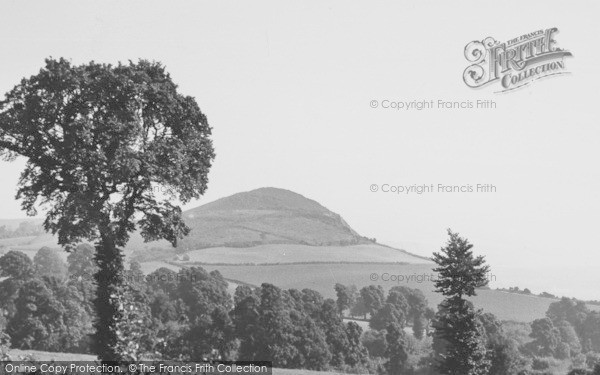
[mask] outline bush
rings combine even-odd
[[[587,358],[586,357],[584,354],[579,354],[577,355],[572,357],[572,367],[575,368],[584,368],[587,366],[586,363]]]
[[[590,352],[586,354],[586,366],[589,368],[593,368],[596,366],[600,365],[600,353],[592,352]]]
[[[8,354],[8,349],[10,346],[10,337],[5,333],[1,331],[0,332],[0,361],[10,361],[10,357]]]
[[[366,347],[369,354],[371,358],[380,357],[385,357],[387,349],[387,343],[384,331],[368,330],[363,334],[362,341],[363,345]]]
[[[555,357],[558,359],[564,360],[570,358],[571,354],[571,351],[569,345],[563,342],[562,342],[558,344],[558,345],[555,352]]]
[[[532,364],[532,369],[537,370],[546,370],[550,368],[550,364],[548,359],[544,358],[534,358]]]

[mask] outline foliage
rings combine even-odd
[[[0,361],[9,361],[10,357],[8,353],[8,350],[10,346],[10,338],[5,332],[1,331],[0,332]]]
[[[6,278],[0,282],[0,312],[8,319],[12,318],[16,312],[15,300],[22,285],[31,279],[34,275],[33,268],[33,263],[27,255],[21,252],[15,251],[10,251],[0,258],[0,278]]]
[[[57,250],[45,246],[40,248],[33,259],[33,263],[36,274],[40,277],[45,276],[51,276],[59,278],[65,278],[67,271],[67,266],[59,254]]]
[[[32,261],[25,253],[12,250],[0,257],[0,278],[7,277],[16,280],[25,280],[30,279],[33,275],[34,269]]]
[[[401,326],[397,324],[391,323],[386,327],[386,340],[388,344],[386,354],[389,359],[385,366],[389,374],[400,374],[404,372],[408,355],[406,348],[405,334]]]
[[[119,359],[122,355],[116,348],[129,343],[119,343],[118,330],[119,303],[124,291],[119,280],[123,276],[122,253],[120,249],[129,240],[129,233],[139,227],[145,240],[165,239],[174,244],[190,231],[181,218],[181,209],[169,202],[176,197],[184,203],[203,194],[207,184],[207,174],[214,156],[207,120],[193,98],[182,96],[161,64],[145,61],[114,66],[94,63],[74,66],[66,60],[47,59],[45,67],[36,75],[23,80],[9,92],[0,104],[0,153],[9,161],[21,155],[28,160],[19,182],[17,197],[29,215],[35,215],[40,204],[47,208],[44,229],[58,235],[58,243],[71,250],[79,242],[87,240],[96,242],[96,261],[100,269],[96,275],[97,291],[96,351],[102,359]],[[164,187],[164,198],[156,193],[156,186]]]
[[[20,288],[18,296],[15,302],[16,308],[16,314],[10,321],[7,328],[8,333],[14,346],[21,349],[48,350],[59,347],[60,333],[66,330],[63,319],[65,311],[63,306],[54,297],[51,289],[41,280],[36,279],[27,282]]]
[[[357,324],[353,322],[348,322],[346,326],[347,345],[345,349],[345,364],[351,368],[358,367],[362,364],[362,365],[366,365],[367,360],[368,356],[367,348],[362,344],[361,338],[362,332],[362,328]]]
[[[402,329],[405,325],[405,317],[404,312],[398,310],[395,306],[390,303],[385,303],[372,317],[369,324],[370,328],[376,330],[380,330],[385,329],[391,324],[399,325]]]
[[[531,323],[531,332],[530,336],[534,340],[527,345],[528,348],[533,355],[542,356],[553,356],[560,342],[560,332],[549,318],[545,318],[541,319],[538,319]]]
[[[236,290],[233,309],[230,314],[233,322],[235,333],[240,342],[238,360],[271,360],[277,367],[322,370],[333,367],[339,369],[364,369],[369,366],[368,353],[361,340],[362,329],[355,323],[344,324],[338,305],[333,299],[325,299],[318,293],[310,289],[298,290],[283,290],[269,284],[265,284],[255,290],[246,286],[239,286]]]
[[[557,358],[561,359],[565,359],[573,357],[581,353],[582,348],[579,337],[574,327],[568,321],[557,322],[556,326],[560,333],[560,340],[561,342],[557,348]]]
[[[383,307],[384,299],[384,293],[383,289],[381,285],[371,285],[363,287],[360,291],[360,298],[365,307],[367,314],[374,315],[377,311]]]
[[[480,256],[474,257],[472,250],[473,245],[448,229],[449,239],[446,247],[442,248],[440,253],[434,253],[433,259],[439,266],[433,271],[438,272],[439,276],[435,283],[436,291],[447,297],[440,305],[434,323],[435,334],[434,339],[434,348],[436,355],[436,365],[441,374],[458,375],[465,375],[488,374],[490,365],[485,346],[484,329],[479,318],[480,312],[476,311],[471,303],[463,298],[475,295],[476,288],[487,284],[486,274],[489,268],[485,264],[484,258]]]
[[[487,353],[490,364],[489,374],[494,375],[515,374],[521,369],[525,367],[525,361],[521,356],[518,349],[518,343],[507,335],[501,322],[491,313],[485,313],[478,316],[485,332]]]
[[[336,283],[334,288],[336,292],[337,298],[336,302],[339,310],[342,312],[349,309],[355,305],[358,297],[358,292],[356,286],[352,285],[353,286],[347,286],[337,283]]]
[[[94,275],[98,268],[94,262],[94,247],[88,244],[80,244],[71,252],[70,252],[67,258],[68,268],[68,274],[73,278],[85,278],[90,279],[90,275]]]
[[[362,342],[371,357],[385,357],[387,353],[387,349],[388,345],[386,338],[386,331],[369,330],[364,333],[362,338]]]
[[[393,303],[399,311],[402,311],[405,315],[406,321],[411,322],[414,336],[420,339],[424,338],[425,331],[428,321],[432,319],[434,314],[430,308],[428,312],[428,303],[422,291],[418,289],[409,288],[402,286],[396,286],[391,288],[388,297],[388,302]]]
[[[42,226],[30,221],[25,221],[20,223],[15,229],[11,229],[4,225],[0,226],[0,238],[8,238],[25,237],[36,236],[41,235],[44,231]]]

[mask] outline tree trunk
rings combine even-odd
[[[111,233],[103,233],[100,240],[96,246],[95,260],[98,266],[98,270],[95,276],[97,284],[96,297],[94,301],[97,317],[95,324],[95,352],[102,361],[117,361],[122,359],[122,353],[117,352],[118,343],[117,328],[120,314],[117,297],[122,293],[124,281],[123,275],[124,271],[123,258],[121,250],[117,248],[114,238]]]

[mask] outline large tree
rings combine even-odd
[[[489,269],[482,256],[474,256],[472,249],[473,245],[456,233],[448,230],[449,240],[446,246],[438,253],[434,253],[433,258],[438,267],[433,270],[439,274],[435,282],[436,291],[447,297],[440,305],[435,321],[434,349],[436,353],[438,370],[444,375],[483,375],[488,373],[490,364],[487,355],[485,345],[485,332],[479,318],[480,312],[474,309],[473,305],[465,297],[474,297],[476,288],[487,284],[487,273]]]
[[[118,321],[124,318],[120,312],[119,301],[122,294],[123,255],[122,251],[132,231],[138,229],[146,240],[166,239],[176,246],[177,240],[189,232],[176,201],[184,203],[201,196],[207,188],[207,175],[214,157],[210,126],[193,97],[180,95],[170,76],[160,63],[145,61],[114,65],[92,63],[76,66],[65,60],[46,59],[45,67],[36,75],[24,79],[8,93],[0,105],[0,154],[9,161],[21,156],[27,161],[20,178],[17,196],[28,215],[36,215],[39,208],[45,211],[44,229],[57,235],[59,243],[69,250],[84,239],[96,243],[95,259],[99,268],[95,276],[98,285],[95,303],[98,318],[96,322],[96,353],[103,359],[120,359],[124,356],[119,351]]]

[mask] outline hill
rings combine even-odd
[[[195,260],[210,263],[240,263],[330,261],[399,262],[420,263],[429,262],[429,259],[400,250],[377,244],[372,240],[360,235],[346,223],[340,215],[331,211],[317,202],[291,191],[277,188],[261,188],[254,190],[235,194],[184,212],[185,223],[191,228],[190,234],[180,242],[177,250],[173,249],[164,241],[144,243],[138,234],[134,234],[128,244],[127,249],[133,252],[133,257],[140,262],[172,259],[176,254],[185,252]],[[361,256],[353,257],[358,252],[362,252]]]
[[[336,245],[348,245],[372,242],[357,233],[338,215],[315,201],[288,190],[273,188],[262,188],[251,191],[235,194],[184,212],[185,221],[192,229],[190,235],[182,241],[181,247],[185,249],[195,249],[221,246],[236,247],[244,247],[265,244],[297,244],[317,246]]]

